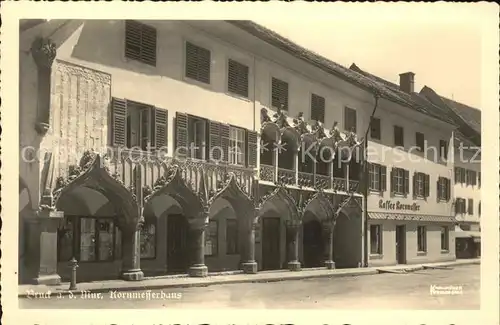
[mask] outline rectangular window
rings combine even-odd
[[[229,163],[235,165],[244,165],[245,151],[245,130],[240,128],[234,127],[230,127],[229,151]]]
[[[424,151],[425,143],[425,138],[423,133],[417,132],[416,133],[416,145],[419,151]]]
[[[439,177],[438,180],[437,190],[438,200],[443,201],[447,201],[449,200],[451,195],[450,190],[451,190],[450,186],[450,180],[444,177]]]
[[[377,164],[370,163],[369,165],[370,183],[370,190],[374,191],[378,191],[382,192],[386,190],[386,166],[384,166]]]
[[[448,145],[447,141],[443,140],[440,140],[440,144],[439,142],[440,148],[439,146],[440,153],[439,151],[440,157],[444,160],[446,160],[448,155]]]
[[[288,111],[289,107],[289,87],[288,83],[279,79],[272,77],[272,87],[271,91],[272,93],[272,97],[271,101],[272,107],[282,109]]]
[[[188,140],[187,147],[187,153],[188,157],[202,160],[206,160],[207,136],[207,122],[205,119],[199,118],[193,116],[189,116],[187,121],[188,127],[188,132],[187,136]]]
[[[444,226],[442,227],[441,228],[441,250],[446,251],[450,250],[449,249],[449,231],[448,227]]]
[[[226,254],[228,255],[239,254],[238,243],[238,235],[237,220],[233,219],[226,219]]]
[[[424,189],[425,179],[425,174],[421,173],[415,173],[414,176],[414,196],[423,198],[425,195]]]
[[[468,199],[467,213],[470,215],[473,215],[474,214],[473,209],[474,211],[473,206],[473,199]]]
[[[417,229],[418,252],[426,252],[427,250],[427,244],[426,231],[426,227],[424,226],[418,226]]]
[[[325,98],[321,96],[313,94],[311,96],[311,119],[323,123],[325,122]]]
[[[217,256],[218,250],[218,225],[217,221],[213,220],[210,220],[207,228],[205,231],[205,246],[204,253],[205,251],[205,256]]]
[[[149,65],[156,66],[156,61],[157,33],[155,28],[135,21],[127,20],[125,23],[125,57],[145,63]]]
[[[391,191],[395,194],[405,195],[409,193],[409,174],[407,170],[400,168],[393,168],[391,172]]]
[[[97,248],[98,258],[99,261],[112,261],[114,254],[114,223],[112,219],[97,219],[97,235],[98,239],[97,244],[98,244]]]
[[[382,254],[382,232],[381,225],[370,225],[370,253],[373,254]]]
[[[344,129],[347,131],[357,132],[357,115],[356,110],[345,106],[344,111]]]
[[[189,78],[203,83],[210,84],[211,68],[211,52],[204,48],[193,44],[189,42],[186,42],[185,55],[185,76]]]
[[[80,261],[95,261],[96,259],[97,242],[96,227],[96,220],[92,218],[80,218]]]
[[[398,126],[394,126],[394,142],[395,146],[404,147],[404,130],[402,127]]]
[[[370,133],[371,138],[374,139],[380,140],[381,138],[381,120],[378,118],[371,118]]]
[[[228,63],[228,91],[235,94],[248,98],[249,86],[249,70],[248,66],[242,64],[229,58]]]
[[[142,258],[154,259],[156,256],[156,222],[151,220],[147,220],[141,228],[140,235],[140,253]]]
[[[477,184],[477,175],[475,171],[471,170],[466,170],[466,179],[465,181],[466,185],[470,185],[473,186]]]

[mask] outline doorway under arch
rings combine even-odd
[[[325,241],[323,237],[323,229],[320,221],[310,212],[306,212],[304,216],[303,225],[303,259],[304,267],[307,268],[321,267],[324,263],[324,249]]]

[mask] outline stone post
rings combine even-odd
[[[130,281],[138,281],[143,279],[144,275],[140,267],[140,229],[138,225],[134,227],[126,227],[122,232],[122,252],[123,256],[121,277],[125,280]]]
[[[246,249],[245,253],[246,255],[242,264],[243,272],[249,274],[253,274],[257,273],[258,266],[255,260],[255,236],[256,220],[252,219],[248,225],[247,234],[247,238]],[[257,210],[255,214],[257,216]]]
[[[300,223],[290,222],[287,225],[287,231],[290,236],[290,240],[287,244],[288,254],[289,258],[288,265],[289,270],[294,271],[301,271],[301,266],[299,260],[299,238]]]
[[[333,260],[333,225],[329,223],[325,223],[324,225],[323,223],[323,227],[324,249],[325,261],[324,263],[326,268],[329,269],[335,269],[335,263]]]
[[[193,257],[191,265],[189,269],[189,276],[194,277],[206,277],[208,274],[208,269],[204,261],[205,229],[206,231],[207,224],[204,219],[202,222],[201,220],[196,222],[191,223],[189,231],[189,239],[192,246],[192,251]]]

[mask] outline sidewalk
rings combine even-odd
[[[211,285],[224,284],[270,282],[319,278],[371,275],[382,273],[403,273],[421,270],[428,268],[450,267],[463,265],[480,264],[480,259],[468,259],[449,262],[409,265],[401,265],[382,267],[354,268],[348,269],[338,269],[330,270],[322,268],[314,269],[305,269],[301,271],[295,272],[285,270],[271,271],[262,271],[256,274],[242,274],[220,275],[214,274],[204,278],[196,278],[185,276],[164,276],[147,278],[138,282],[119,280],[101,281],[97,282],[77,283],[77,290],[72,292],[68,292],[69,284],[66,282],[56,286],[36,285],[19,285],[18,290],[18,298],[25,298],[33,297],[37,294],[56,295],[79,295],[83,292],[87,293],[107,292],[117,290],[126,291],[149,290],[194,287],[205,287]]]

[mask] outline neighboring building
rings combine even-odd
[[[370,239],[370,255],[369,264],[375,266],[383,265],[445,261],[455,259],[454,227],[454,214],[452,209],[453,193],[452,183],[453,175],[453,161],[448,158],[449,147],[453,145],[453,132],[455,125],[440,108],[435,106],[414,91],[414,74],[410,72],[401,74],[399,85],[387,81],[362,70],[353,63],[350,68],[372,79],[404,100],[416,110],[408,110],[402,105],[381,105],[375,113],[370,130],[368,152],[370,183],[368,198],[368,219]]]
[[[189,272],[190,276],[204,276],[209,272],[243,269],[250,274],[260,270],[308,267],[356,267],[363,264],[363,223],[358,160],[347,161],[345,150],[330,156],[322,148],[355,148],[364,135],[377,93],[382,108],[403,110],[417,120],[448,129],[448,124],[413,111],[414,106],[378,83],[304,49],[259,25],[244,21],[156,21],[50,20],[24,29],[20,36],[20,147],[20,189],[27,205],[20,215],[20,278],[22,282],[55,283],[70,275],[68,261],[74,256],[79,262],[78,281],[121,277],[130,280],[139,280],[145,275]],[[335,159],[316,163],[307,152]],[[448,203],[440,203],[438,213],[446,214]],[[446,166],[431,174],[445,176]],[[283,146],[286,150],[264,150],[276,145]],[[454,255],[451,248],[442,258],[452,259]],[[433,239],[439,221],[429,230]],[[34,151],[43,153],[40,160],[35,160]],[[439,134],[429,132],[433,141]],[[388,257],[387,264],[396,260]]]
[[[454,157],[455,172],[454,175],[454,200],[455,214],[458,224],[456,231],[456,235],[457,239],[456,243],[457,257],[461,258],[468,257],[477,257],[480,253],[480,233],[481,203],[481,112],[480,110],[438,95],[434,90],[428,87],[424,87],[420,93],[425,96],[432,102],[446,111],[459,127],[455,134]]]

